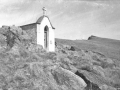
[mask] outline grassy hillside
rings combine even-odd
[[[112,59],[107,57],[103,54],[101,53],[105,53],[107,52],[112,55],[112,51],[117,52],[117,46],[115,46],[109,43],[104,44],[100,39],[98,43],[95,37],[95,39],[83,40],[75,40],[77,41],[65,40],[57,39],[56,42],[56,51],[54,52],[46,52],[41,45],[36,44],[31,41],[31,37],[28,36],[27,33],[18,27],[2,27],[0,30],[0,37],[1,35],[0,42],[0,90],[118,90],[120,87],[120,61],[116,59]],[[117,58],[115,57],[119,54],[113,54],[113,58]],[[109,44],[110,44],[109,47],[105,46]],[[68,44],[70,45],[65,45]]]
[[[61,56],[62,60],[61,61],[60,56],[58,59],[57,53],[53,52],[49,53],[44,50],[42,46],[36,44],[31,41],[31,38],[28,38],[27,33],[18,27],[4,27],[0,28],[0,36],[3,38],[0,38],[0,90],[86,90],[84,89],[87,85],[83,79],[72,72],[68,69],[66,69],[63,67],[61,66],[65,66],[65,63],[61,63],[64,61],[65,62],[64,58],[65,57]]]
[[[75,47],[77,51],[78,50],[79,51],[81,49],[88,50],[100,53],[106,56],[107,57],[114,59],[118,59],[119,61],[120,57],[120,41],[118,40],[109,39],[103,38],[93,36],[88,39],[90,40],[72,40],[60,39],[56,39],[56,42],[60,44],[62,44],[71,45]]]

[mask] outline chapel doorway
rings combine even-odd
[[[44,31],[44,48],[47,49],[48,49],[49,43],[49,30],[48,26],[45,26]]]

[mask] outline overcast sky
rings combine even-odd
[[[35,22],[42,14],[42,7],[46,7],[47,9],[47,14],[49,17],[53,25],[56,29],[55,30],[55,34],[56,38],[73,39],[85,39],[91,35],[92,35],[109,38],[118,39],[120,40],[120,0],[0,0],[0,26],[5,25],[22,25]]]

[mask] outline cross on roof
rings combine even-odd
[[[45,7],[42,8],[43,12],[43,15],[45,15],[47,10],[46,9]]]

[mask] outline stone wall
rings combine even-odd
[[[26,31],[31,38],[31,42],[37,43],[37,25],[38,24],[35,23],[31,24],[20,26],[22,29]]]

